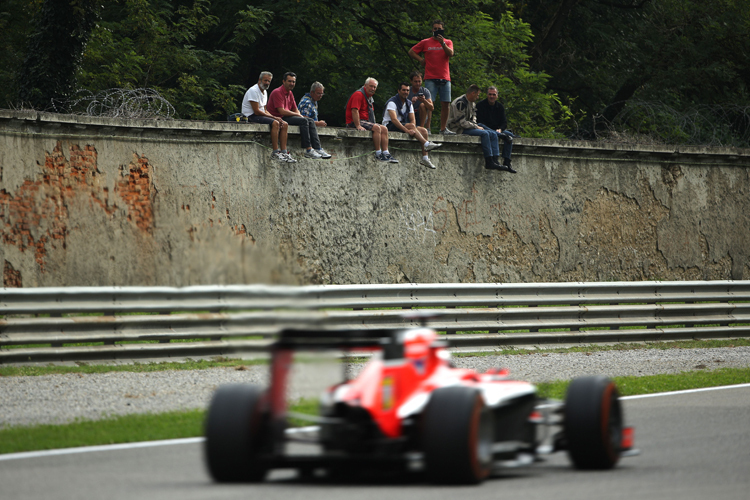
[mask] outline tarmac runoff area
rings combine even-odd
[[[226,368],[186,371],[174,370],[144,373],[116,372],[97,374],[74,374],[21,377],[0,377],[0,428],[23,425],[67,423],[78,419],[93,420],[121,414],[149,413],[206,408],[215,389],[222,384],[237,383],[267,384],[268,366],[254,365],[240,368]],[[453,362],[458,366],[484,371],[490,368],[507,367],[513,378],[535,382],[570,379],[577,376],[595,374],[611,376],[641,376],[689,371],[712,370],[727,367],[750,367],[750,346],[729,348],[609,351],[588,353],[553,353],[541,351],[533,354],[523,355],[455,357]],[[342,366],[329,360],[319,363],[296,363],[290,397],[314,396],[326,387],[341,380]],[[356,374],[363,365],[350,365],[350,374]]]

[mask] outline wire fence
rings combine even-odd
[[[89,116],[131,119],[171,119],[175,117],[176,112],[172,104],[157,91],[153,89],[143,88],[133,89],[113,88],[94,93],[87,90],[79,90],[75,95],[63,100],[53,100],[52,105],[55,112],[62,113],[80,114]]]

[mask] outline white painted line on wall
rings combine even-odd
[[[203,437],[141,442],[71,448],[6,454],[0,454],[0,461],[14,460],[30,458],[34,458],[103,451],[113,451],[142,448],[175,445],[202,443],[206,439]],[[713,387],[650,394],[620,397],[621,400],[639,399],[657,397],[677,395],[727,389],[750,388],[750,383],[734,385]]]

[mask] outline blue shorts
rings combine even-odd
[[[424,87],[429,90],[432,96],[433,102],[437,100],[437,95],[440,94],[440,101],[445,102],[451,102],[451,82],[448,80],[434,80],[430,79],[424,81]]]

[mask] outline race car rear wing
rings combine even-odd
[[[272,346],[272,351],[324,350],[337,349],[346,351],[355,350],[382,350],[384,359],[398,359],[404,357],[404,329],[350,330],[308,330],[288,329],[282,331],[277,340]]]

